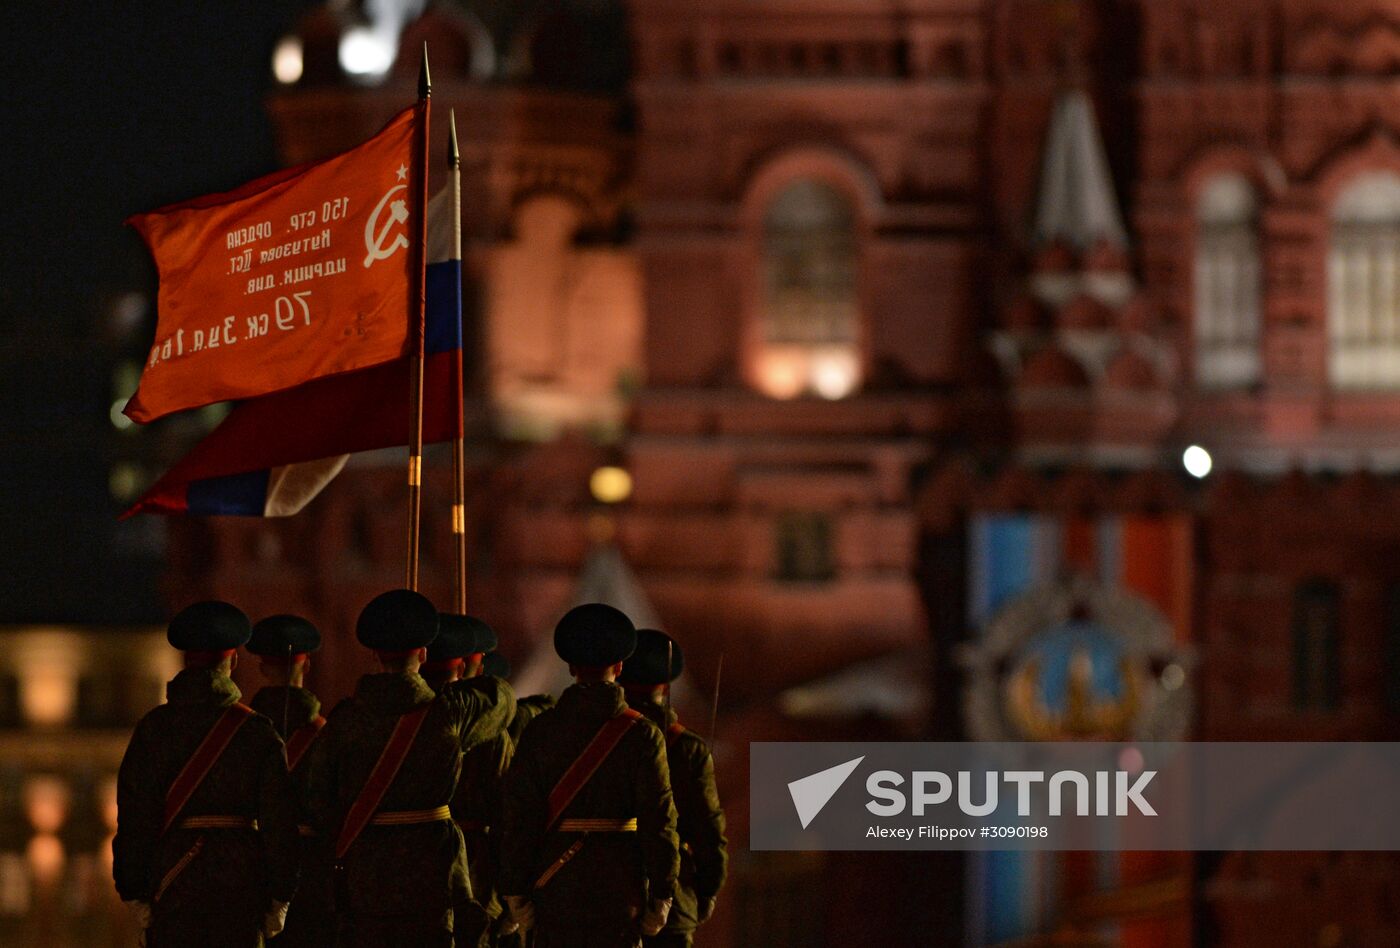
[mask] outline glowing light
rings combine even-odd
[[[304,66],[302,41],[298,37],[290,36],[282,39],[277,45],[273,54],[272,66],[274,75],[278,82],[287,85],[296,83],[303,74]]]
[[[55,834],[63,824],[69,807],[69,792],[63,781],[53,776],[36,776],[26,783],[24,794],[26,814],[35,831],[42,834]]]
[[[61,874],[64,862],[64,851],[61,841],[53,834],[39,834],[32,838],[27,849],[27,855],[35,881],[42,885],[47,885],[57,881]]]
[[[611,504],[621,503],[630,497],[633,486],[632,476],[624,469],[616,466],[606,466],[596,469],[591,475],[589,485],[592,496],[600,503]]]
[[[1178,690],[1185,682],[1185,671],[1179,664],[1171,663],[1164,668],[1160,676],[1160,682],[1163,688],[1169,691]]]
[[[115,831],[117,824],[117,780],[113,777],[103,781],[98,794],[98,807],[104,824],[110,831]]]
[[[122,463],[114,466],[109,473],[109,491],[114,499],[124,503],[133,500],[140,492],[143,482],[143,477],[141,471],[137,466],[127,463]]]
[[[859,374],[859,366],[855,353],[848,349],[830,349],[814,353],[811,360],[810,383],[813,390],[821,397],[830,400],[839,400],[851,394],[856,386]]]
[[[111,405],[109,411],[109,417],[112,424],[115,428],[121,431],[125,431],[131,429],[134,425],[131,419],[122,413],[128,399],[122,398],[118,398]]]
[[[773,349],[764,351],[759,367],[757,378],[758,387],[770,397],[785,400],[799,397],[807,387],[808,361],[806,353],[798,349]]]
[[[1188,473],[1194,477],[1201,479],[1205,478],[1211,471],[1213,466],[1213,460],[1209,452],[1204,448],[1198,445],[1191,445],[1184,450],[1182,457],[1182,463]]]
[[[38,634],[25,634],[14,639],[11,649],[14,669],[19,679],[19,693],[20,707],[28,723],[40,726],[65,724],[71,720],[76,703],[78,675],[86,668],[86,660],[80,638],[57,630],[44,630]]]
[[[340,39],[338,56],[341,67],[350,76],[373,80],[384,76],[393,64],[396,52],[382,36],[370,29],[359,27],[347,31]]]

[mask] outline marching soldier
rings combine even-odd
[[[279,738],[271,721],[239,702],[241,693],[230,677],[238,649],[251,635],[247,617],[231,604],[211,601],[194,604],[176,615],[168,627],[169,644],[184,652],[185,668],[167,686],[167,703],[150,711],[137,725],[118,774],[118,828],[113,843],[113,872],[117,889],[144,933],[143,944],[156,948],[190,945],[253,948],[281,930],[297,883],[298,849],[295,802]]]
[[[624,614],[604,604],[588,604],[569,611],[558,624],[554,638],[556,652],[568,663],[577,683],[566,689],[555,708],[540,713],[523,735],[506,779],[500,889],[514,925],[535,929],[534,948],[633,948],[643,935],[655,935],[666,922],[678,868],[676,821],[661,732],[640,714],[628,708],[615,677],[635,646],[635,629]]]
[[[497,856],[492,827],[499,828],[501,780],[509,765],[514,744],[505,730],[464,752],[460,777],[450,805],[453,818],[461,830],[465,840],[473,901],[455,909],[455,938],[456,948],[485,948],[489,943],[490,929],[502,912],[495,890]],[[481,674],[484,654],[497,647],[497,636],[488,624],[474,617],[442,613],[439,635],[429,646],[422,673],[431,688],[439,692],[454,682]]]
[[[630,706],[660,727],[665,735],[670,776],[678,817],[678,832],[681,843],[680,872],[671,913],[662,932],[643,941],[647,948],[690,948],[696,928],[710,918],[726,875],[725,817],[718,798],[712,753],[703,738],[681,725],[669,702],[669,686],[681,673],[685,664],[680,647],[665,633],[649,628],[637,632],[637,648],[624,664],[619,678]]]
[[[527,696],[517,696],[516,712],[509,726],[509,734],[514,744],[518,745],[520,737],[529,723],[543,711],[553,707],[556,703],[555,696],[548,694],[538,694]],[[511,673],[511,666],[508,660],[498,652],[490,651],[483,658],[483,672],[507,680]]]
[[[357,639],[376,653],[383,671],[361,677],[354,695],[337,705],[312,749],[309,794],[317,827],[330,844],[336,917],[342,922],[342,944],[353,946],[452,946],[454,908],[471,899],[463,836],[451,818],[449,805],[457,785],[462,750],[498,735],[513,712],[514,700],[508,684],[484,675],[447,686],[436,695],[419,673],[428,646],[438,635],[439,615],[431,603],[416,592],[397,590],[379,595],[364,608],[357,623]]]
[[[320,648],[321,637],[317,628],[303,617],[276,614],[255,624],[246,650],[259,658],[260,673],[267,684],[255,694],[249,705],[272,722],[285,743],[287,766],[296,793],[298,808],[298,831],[301,836],[301,876],[296,899],[289,911],[285,928],[275,943],[281,948],[328,948],[335,943],[335,921],[331,900],[330,865],[324,846],[312,830],[307,797],[309,750],[325,724],[319,699],[303,685],[311,654]]]

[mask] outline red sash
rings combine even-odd
[[[666,746],[671,747],[679,737],[686,732],[686,728],[677,721],[669,724],[666,730]]]
[[[341,860],[370,821],[402,765],[433,703],[429,702],[399,718],[385,746],[358,796],[350,807],[336,842],[336,858]]]
[[[217,761],[243,723],[256,712],[242,703],[234,703],[223,712],[174,780],[167,791],[163,816],[162,833],[166,832]]]
[[[546,828],[552,828],[559,820],[564,810],[588,781],[630,728],[642,718],[641,714],[629,707],[606,722],[561,777],[549,795]]]
[[[326,723],[326,719],[319,715],[308,724],[296,730],[286,742],[286,755],[288,772],[292,771],[312,745]]]

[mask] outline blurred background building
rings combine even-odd
[[[442,154],[449,107],[461,135],[470,389],[470,608],[495,625],[527,688],[549,686],[548,630],[575,598],[602,596],[655,616],[688,650],[683,713],[703,732],[718,683],[717,755],[732,831],[734,879],[700,945],[1388,945],[1400,943],[1399,862],[1380,856],[748,854],[746,742],[785,739],[1385,740],[1400,728],[1400,97],[1400,4],[1392,0],[616,0],[380,2],[309,4],[267,48],[274,87],[266,102],[282,164],[319,159],[365,139],[411,98],[423,42],[432,55],[434,133]],[[110,783],[121,731],[163,673],[155,652],[137,669],[117,637],[38,631],[0,679],[5,768],[0,769],[0,915],[78,877],[79,858],[109,832]],[[161,566],[164,601],[227,597],[252,613],[303,612],[329,636],[313,685],[332,703],[367,665],[352,638],[354,616],[372,595],[403,580],[402,456],[360,456],[306,512],[288,521],[190,520],[145,526],[130,542]],[[127,440],[110,473],[113,495],[132,497],[211,420],[207,416]],[[450,602],[449,465],[429,454],[423,588]],[[68,647],[111,675],[98,680],[33,671]],[[133,325],[137,359],[153,320],[143,296],[117,296],[110,311]]]

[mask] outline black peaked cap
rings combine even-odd
[[[636,648],[636,631],[630,619],[619,610],[601,603],[591,603],[574,607],[561,618],[554,633],[554,647],[560,658],[572,665],[591,667],[604,667],[624,661]]]
[[[362,645],[378,651],[409,651],[427,646],[437,637],[439,630],[439,615],[431,601],[419,593],[404,588],[382,593],[365,606],[358,619],[356,630],[357,638]]]
[[[449,613],[442,613],[439,618],[439,633],[428,649],[428,661],[440,661],[449,660],[473,654],[491,652],[497,645],[497,637],[493,629],[484,621],[475,617]]]
[[[262,619],[253,626],[247,649],[252,654],[270,657],[285,657],[289,655],[313,652],[320,648],[321,636],[317,628],[307,619],[295,615],[279,614]]]
[[[653,629],[639,629],[637,633],[636,649],[623,665],[619,681],[627,684],[650,685],[668,684],[680,676],[684,666],[683,654],[679,645],[666,633]],[[670,667],[668,671],[668,648]]]
[[[179,611],[168,625],[167,640],[173,647],[182,651],[224,651],[237,648],[248,642],[251,632],[249,619],[241,610],[227,602],[212,600],[193,604]]]

